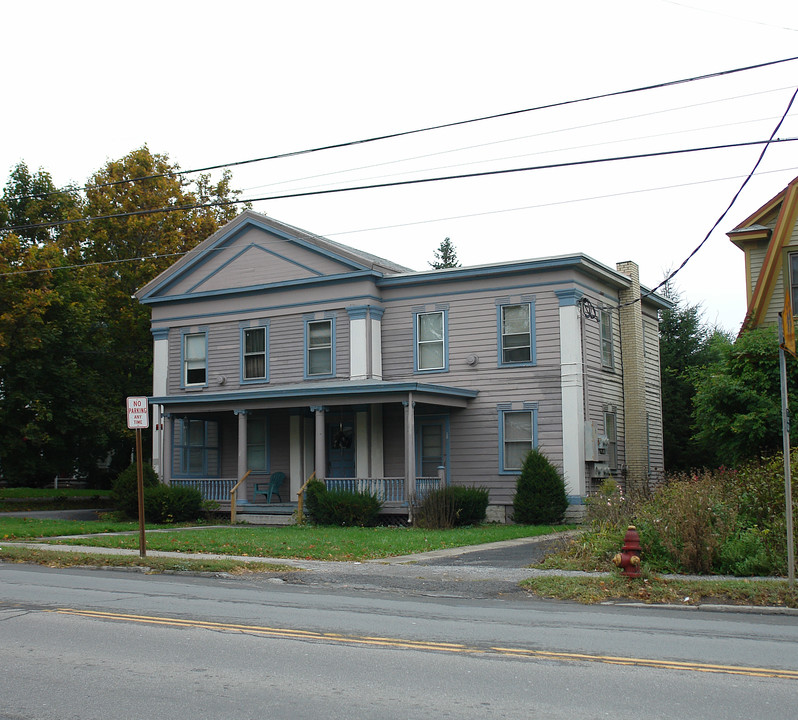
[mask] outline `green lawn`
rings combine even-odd
[[[59,488],[60,489],[46,488],[9,487],[7,488],[0,488],[0,501],[9,498],[30,498],[37,499],[63,497],[73,498],[101,496],[109,497],[111,490],[85,489]]]
[[[353,561],[381,558],[447,548],[546,534],[567,527],[486,525],[482,526],[435,531],[412,528],[379,527],[375,528],[296,526],[281,527],[237,526],[182,529],[169,528],[146,532],[147,549],[193,553],[206,553],[260,557]],[[138,530],[133,523],[21,520],[14,518],[0,518],[0,539],[17,540],[66,535]],[[132,534],[49,540],[55,543],[138,549],[138,532]]]

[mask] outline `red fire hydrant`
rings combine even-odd
[[[625,535],[622,551],[613,557],[613,563],[622,569],[622,574],[627,577],[637,578],[641,576],[641,561],[640,557],[641,551],[640,542],[640,538],[635,526],[629,525]]]

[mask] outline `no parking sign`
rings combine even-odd
[[[149,420],[148,397],[127,397],[127,427],[130,429],[145,429],[149,428]]]

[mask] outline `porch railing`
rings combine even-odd
[[[200,491],[204,500],[223,501],[228,501],[230,498],[230,492],[236,484],[237,480],[233,478],[213,479],[203,479],[182,478],[171,480],[171,485],[194,488]]]
[[[367,492],[373,494],[382,502],[397,503],[405,502],[408,498],[405,497],[405,477],[388,477],[386,478],[325,478],[327,490],[343,490],[357,492]],[[423,496],[431,490],[439,487],[440,477],[418,477],[416,481],[416,496]]]

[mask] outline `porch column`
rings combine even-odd
[[[238,443],[237,466],[237,476],[236,481],[240,480],[247,471],[247,419],[248,411],[243,410],[233,410],[238,419]]]
[[[311,406],[310,409],[315,415],[315,452],[314,456],[315,462],[315,470],[317,479],[324,480],[326,477],[326,443],[325,420],[325,406]]]
[[[168,336],[168,329],[164,328],[152,329],[153,339],[153,394],[157,396],[167,394],[167,372],[169,345]],[[163,452],[164,442],[164,435],[158,430],[162,430],[163,418],[163,405],[152,405],[152,424],[155,429],[152,436],[153,446],[152,451],[152,464],[162,481],[165,476]]]
[[[161,417],[161,441],[162,449],[160,475],[161,482],[167,485],[171,485],[172,466],[173,428],[172,417],[171,413],[163,413]]]
[[[358,411],[355,415],[355,443],[356,463],[355,472],[357,478],[366,478],[373,477],[370,471],[369,460],[369,444],[368,421],[368,413],[365,411]]]
[[[289,416],[289,477],[290,497],[294,499],[304,481],[303,472],[302,417],[296,413]]]
[[[405,409],[405,479],[406,495],[405,499],[409,501],[415,494],[416,477],[415,446],[414,411],[413,393],[409,392],[407,401],[403,401],[403,405]]]
[[[377,478],[381,478],[385,476],[384,467],[383,441],[383,406],[378,404],[374,404],[370,406],[370,459],[371,477]]]

